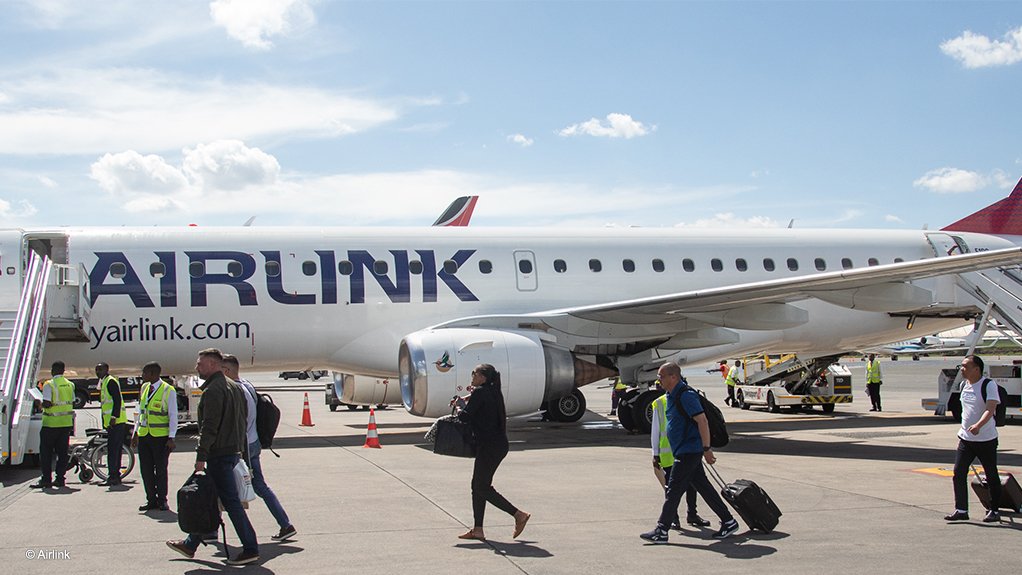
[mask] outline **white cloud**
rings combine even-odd
[[[569,126],[559,131],[559,135],[566,137],[580,135],[588,135],[596,137],[624,138],[629,139],[646,135],[656,130],[656,126],[647,126],[633,119],[630,115],[615,113],[607,114],[606,123],[594,117],[585,122]]]
[[[949,167],[945,167],[935,170],[931,170],[913,182],[914,187],[926,189],[932,192],[943,194],[970,193],[981,189],[987,185],[987,178],[975,172]]]
[[[9,201],[0,198],[0,221],[7,225],[11,219],[27,218],[35,214],[39,211],[28,200],[21,200],[17,203],[19,207],[15,209]]]
[[[201,187],[222,190],[239,190],[251,185],[271,184],[276,182],[280,174],[280,166],[276,158],[257,148],[248,148],[243,142],[236,140],[225,140],[207,144],[200,144],[193,149],[186,149],[183,165],[185,172],[193,183]]]
[[[0,104],[0,154],[102,154],[112,149],[177,150],[198,141],[229,139],[248,140],[272,137],[332,137],[363,131],[396,119],[398,112],[393,106],[313,87],[251,83],[228,83],[217,80],[193,80],[149,70],[123,69],[79,69],[18,78],[5,78],[4,87],[8,100]]]
[[[1022,61],[1022,26],[1005,34],[1003,40],[993,40],[983,35],[976,34],[967,30],[960,36],[943,42],[940,46],[942,52],[958,61],[966,68],[977,68],[1009,65]]]
[[[210,3],[210,13],[215,23],[225,29],[230,36],[238,40],[246,47],[261,50],[269,50],[273,45],[270,39],[276,36],[286,36],[307,29],[315,23],[315,16],[307,0],[215,0]]]
[[[764,216],[754,216],[750,218],[738,218],[732,212],[715,214],[712,218],[699,219],[692,223],[679,223],[676,227],[705,228],[736,228],[740,229],[755,228],[777,228],[782,226],[777,221],[772,218]]]
[[[525,136],[521,134],[513,134],[515,135],[508,136],[507,140],[523,147],[528,147],[534,144],[534,140]]]
[[[891,223],[904,223],[904,221],[899,216],[889,214],[884,216],[884,221]]]
[[[186,190],[188,186],[188,181],[181,169],[172,166],[163,158],[157,155],[142,155],[134,151],[127,151],[114,154],[106,154],[90,166],[90,177],[98,183],[102,189],[115,196],[132,196],[138,194],[170,194]]]

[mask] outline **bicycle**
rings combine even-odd
[[[69,455],[68,469],[74,468],[78,475],[79,480],[83,483],[87,483],[95,476],[102,480],[107,480],[107,474],[108,432],[103,429],[86,429],[86,434],[89,438],[86,443],[73,446]],[[133,470],[135,463],[135,455],[127,441],[122,447],[120,478],[124,478]]]

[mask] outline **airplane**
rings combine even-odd
[[[920,356],[926,355],[931,352],[940,352],[959,351],[969,349],[964,338],[943,338],[936,335],[930,335],[911,340],[906,340],[868,349],[864,353],[873,353],[890,356],[892,360],[897,360],[898,355],[911,355],[914,360],[918,360]]]
[[[465,393],[475,364],[491,363],[501,372],[508,415],[545,412],[556,421],[577,421],[586,409],[579,387],[618,374],[626,383],[653,379],[657,366],[668,359],[684,365],[760,353],[796,353],[807,359],[909,338],[912,328],[933,334],[969,324],[987,308],[1003,311],[1019,304],[1022,218],[1022,180],[1009,197],[935,233],[926,230],[561,228],[148,228],[92,227],[0,230],[0,322],[9,321],[16,309],[46,319],[34,346],[13,346],[4,371],[5,390],[11,373],[35,373],[59,358],[71,369],[87,369],[103,360],[117,373],[135,374],[146,361],[160,361],[166,373],[192,373],[197,350],[212,346],[237,355],[246,369],[287,370],[314,365],[334,371],[346,404],[399,403],[416,416],[435,417],[448,413],[451,396]],[[55,279],[46,281],[45,264],[38,255],[55,264]],[[30,301],[28,287],[50,283]],[[473,200],[460,213],[471,215]]]

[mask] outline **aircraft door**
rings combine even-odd
[[[533,251],[523,250],[515,250],[514,255],[516,274],[516,284],[519,291],[536,291],[538,284],[537,273],[535,267],[535,257]]]
[[[937,258],[959,255],[970,252],[968,246],[962,238],[944,233],[930,233],[926,236]],[[956,287],[954,275],[944,275],[936,278],[935,300],[936,305],[954,305],[956,300]]]

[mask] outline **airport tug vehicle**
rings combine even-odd
[[[853,402],[851,373],[848,368],[838,362],[839,356],[831,356],[804,360],[792,356],[748,376],[744,382],[736,385],[735,394],[737,405],[743,409],[748,409],[754,406],[766,406],[770,412],[779,412],[782,406],[794,410],[810,410],[818,404],[825,413],[833,413],[836,404],[849,404]]]
[[[956,366],[942,369],[938,375],[937,382],[938,398],[922,398],[922,407],[936,415],[944,416],[949,412],[954,421],[961,421],[962,411],[960,396],[963,381],[959,370]],[[1002,395],[1001,400],[1005,406],[1005,414],[1007,418],[1022,419],[1022,361],[1016,360],[1010,364],[986,364],[987,371],[986,375],[1007,392],[1006,397]]]

